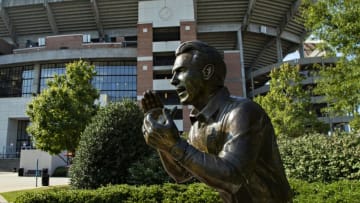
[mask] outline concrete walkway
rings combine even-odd
[[[0,192],[6,192],[19,190],[30,189],[36,188],[36,178],[34,177],[20,177],[19,178],[18,173],[8,172],[0,172]],[[49,186],[62,185],[68,185],[69,183],[69,178],[51,177],[50,176],[49,182]],[[38,177],[37,182],[37,187],[45,187],[41,185],[41,177]],[[6,202],[5,200],[0,197],[0,203]]]
[[[8,203],[4,198],[0,195],[0,203]]]

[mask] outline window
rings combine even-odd
[[[137,95],[136,93],[137,87],[136,83],[137,79],[136,67],[136,62],[130,62],[126,61],[124,62],[94,62],[95,68],[97,75],[93,79],[92,83],[94,87],[100,91],[100,94],[107,94],[109,99],[112,101],[116,101],[121,100],[124,98],[128,98],[136,100]],[[55,74],[60,75],[65,74],[65,64],[45,64],[41,66],[40,91],[46,88],[46,80],[53,78]]]
[[[91,35],[89,34],[84,34],[83,37],[83,43],[90,43],[91,41]]]
[[[137,76],[136,69],[136,62],[94,62],[95,67],[98,75],[94,77],[92,82],[95,87],[100,91],[100,94],[107,94],[111,101],[116,101],[121,100],[125,98],[130,98],[128,99],[136,100],[136,89],[137,89],[136,85],[137,79],[136,81]]]
[[[180,39],[180,27],[168,27],[164,28],[153,28],[153,40],[154,42],[165,41],[179,41]]]
[[[32,149],[33,147],[32,141],[31,138],[27,132],[26,129],[29,124],[29,121],[27,120],[18,120],[17,135],[16,147],[16,151],[17,157],[19,157],[21,149]]]
[[[164,52],[160,53],[154,53],[153,56],[153,65],[156,66],[166,66],[173,65],[175,60],[175,56],[173,52]]]
[[[32,90],[33,71],[33,67],[31,66],[16,66],[18,67],[13,67],[1,68],[0,71],[0,97],[26,97],[31,96]]]
[[[40,92],[47,87],[46,82],[48,80],[54,78],[55,74],[57,75],[61,75],[65,74],[65,64],[61,63],[57,64],[45,64],[41,65],[40,82]]]
[[[32,93],[33,74],[33,67],[31,66],[25,66],[22,72],[22,97],[31,97]]]

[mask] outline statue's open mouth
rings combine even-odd
[[[186,89],[185,87],[178,87],[176,90],[178,94],[179,95],[187,90]]]

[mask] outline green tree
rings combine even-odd
[[[286,63],[279,68],[272,70],[270,74],[270,91],[264,96],[257,96],[254,100],[262,106],[269,115],[273,124],[275,131],[277,135],[284,135],[290,137],[296,137],[309,132],[321,130],[324,126],[318,121],[315,113],[311,109],[311,102],[310,91],[303,89],[301,82],[304,78],[299,72],[300,68],[299,66],[293,67]]]
[[[52,154],[57,154],[64,150],[74,153],[78,145],[81,133],[91,118],[96,112],[98,108],[94,103],[95,100],[99,95],[98,91],[92,86],[91,81],[96,74],[94,66],[90,66],[87,62],[81,60],[66,65],[66,73],[63,75],[55,75],[54,79],[47,82],[48,87],[35,97],[32,100],[28,105],[26,113],[29,115],[31,123],[27,130],[35,139],[36,147]]]
[[[336,67],[330,68],[322,68],[320,72],[320,77],[316,91],[319,94],[325,95],[325,99],[329,106],[324,110],[332,116],[345,115],[353,116],[352,127],[359,128],[360,119],[358,110],[360,102],[360,85],[359,81],[360,75],[360,25],[359,21],[360,17],[360,0],[303,0],[302,14],[305,20],[305,26],[317,37],[323,41],[326,45],[332,49],[331,55],[339,54],[341,55]]]
[[[129,175],[129,169],[135,161],[142,160],[150,154],[151,148],[146,145],[141,129],[144,114],[136,103],[128,100],[120,102],[112,103],[100,109],[87,126],[82,134],[76,156],[70,169],[71,185],[77,188],[95,188],[109,184],[115,184],[126,183],[126,180]]]

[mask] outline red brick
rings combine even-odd
[[[180,38],[181,42],[189,41],[198,39],[197,38],[197,30],[196,23],[193,21],[184,21],[180,22]],[[190,26],[190,30],[185,30],[186,26]]]
[[[137,50],[138,56],[152,56],[152,47],[153,37],[152,24],[150,23],[148,24],[138,24],[137,31],[138,36],[137,40],[138,40],[137,46]],[[143,32],[144,29],[147,29],[147,32]]]
[[[44,48],[48,50],[61,49],[65,49],[63,48],[70,49],[77,49],[82,48],[83,40],[83,35],[79,34],[74,34],[76,35],[62,35],[56,36],[46,37],[46,48]]]
[[[153,80],[152,61],[138,61],[137,64],[137,95],[143,95],[143,94],[146,90],[154,88],[153,87]],[[143,70],[143,66],[147,65],[147,70]]]
[[[190,130],[191,124],[189,117],[189,116],[191,109],[190,110],[188,106],[183,106],[183,132],[188,132]]]
[[[239,96],[243,96],[242,85],[241,65],[240,58],[240,53],[235,51],[230,51],[232,52],[224,52],[224,60],[227,67],[227,75],[225,80],[225,84],[229,89],[230,93],[233,95]]]

